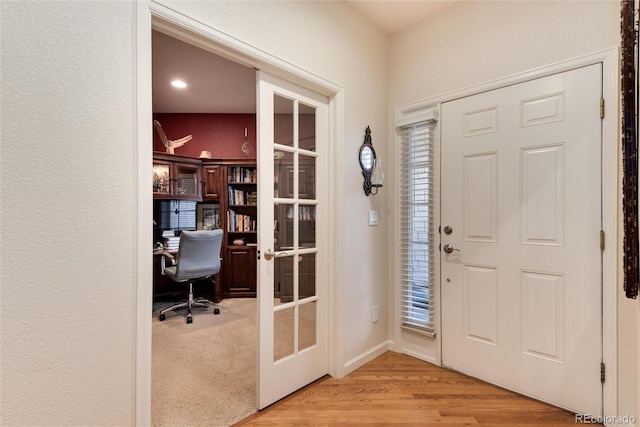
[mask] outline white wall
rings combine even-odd
[[[358,161],[358,153],[367,125],[371,126],[374,147],[384,153],[388,144],[388,101],[386,96],[387,78],[387,38],[363,20],[352,7],[341,2],[291,2],[287,1],[247,2],[189,2],[162,0],[161,4],[166,5],[232,36],[344,88],[345,98],[345,146],[341,148],[344,155],[343,220],[343,258],[344,278],[343,282],[344,320],[344,359],[349,371],[370,357],[365,353],[379,346],[386,347],[389,329],[387,283],[389,249],[387,235],[390,217],[386,212],[382,212],[379,227],[368,227],[368,209],[382,209],[386,206],[385,191],[376,197],[365,197],[362,188],[362,176]],[[374,304],[380,305],[380,322],[373,324],[371,312]]]
[[[133,424],[135,332],[134,316],[135,274],[134,257],[135,245],[134,130],[132,4],[125,2],[0,2],[2,94],[1,115],[2,142],[1,199],[1,378],[0,425],[128,425]]]
[[[56,1],[28,2],[0,1],[2,94],[1,125],[2,132],[1,207],[1,373],[0,425],[133,425],[135,416],[136,292],[136,199],[135,9],[133,1]],[[385,37],[366,23],[346,4],[335,2],[255,2],[165,1],[167,5],[186,15],[343,87],[345,96],[343,196],[344,272],[344,358],[354,366],[367,359],[369,350],[385,345],[388,339],[387,264],[388,217],[383,214],[377,229],[366,226],[367,210],[377,202],[363,195],[357,155],[367,124],[372,128],[374,145],[384,152],[387,147],[387,46]],[[371,324],[371,304],[380,304],[380,323]]]
[[[580,56],[619,46],[620,4],[616,1],[578,1],[468,2],[463,1],[440,12],[421,24],[394,36],[390,42],[390,109],[431,98]],[[618,350],[618,414],[640,414],[639,379],[637,363],[639,356],[637,343],[639,331],[638,301],[624,300],[619,283]],[[418,337],[396,329],[396,347],[428,360],[438,360],[438,351],[435,340]],[[394,135],[390,125],[390,139]]]

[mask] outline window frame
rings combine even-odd
[[[439,275],[439,236],[437,228],[439,223],[439,183],[438,112],[437,107],[430,107],[404,115],[396,120],[398,171],[398,196],[396,229],[397,233],[396,288],[398,326],[400,330],[409,331],[435,338],[439,327],[437,308]],[[403,145],[408,141],[405,134],[410,129],[428,133],[427,143],[429,151],[427,165],[430,169],[428,175],[428,208],[426,212],[426,228],[423,217],[422,224],[412,215],[408,220],[404,217],[409,213],[403,209],[408,206],[406,187],[411,176],[407,175],[407,168]],[[410,261],[413,246],[427,251],[427,260],[422,266],[422,278],[428,294],[427,300],[422,294],[414,298],[415,289],[422,289],[422,286],[412,287],[413,282],[410,278],[411,268],[405,263]],[[408,237],[410,233],[409,223],[422,225],[422,232],[427,234],[425,242],[411,242]],[[417,309],[418,314],[421,310],[426,310],[426,318],[416,320],[412,313]]]

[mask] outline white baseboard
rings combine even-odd
[[[345,363],[344,370],[344,374],[346,375],[352,372],[358,368],[371,361],[384,353],[390,349],[390,341],[385,341],[379,345],[351,359]]]
[[[443,366],[435,359],[437,358],[428,357],[423,354],[411,351],[411,350],[404,349],[403,348],[402,353],[407,355],[429,363],[433,364],[437,366]]]

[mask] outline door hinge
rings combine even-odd
[[[604,98],[601,98],[600,101],[600,117],[603,118],[604,118],[605,114],[605,102]]]
[[[600,247],[601,251],[604,251],[605,247],[605,232],[602,230],[600,230]]]
[[[601,363],[600,371],[600,375],[601,383],[604,383],[605,381],[605,364],[603,363]]]

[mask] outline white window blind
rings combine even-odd
[[[157,219],[159,227],[164,230],[196,230],[196,201],[172,200],[161,200],[159,203],[159,215]]]
[[[434,289],[434,268],[435,256],[434,231],[435,169],[435,121],[429,120],[400,127],[401,147],[401,176],[400,231],[401,317],[402,327],[431,336],[435,336]]]

